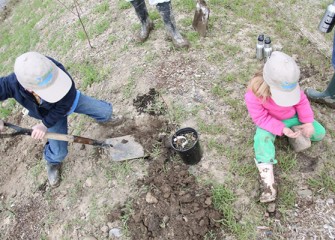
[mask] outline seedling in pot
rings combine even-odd
[[[186,133],[179,136],[174,137],[173,141],[174,147],[178,150],[185,150],[189,149],[194,145],[197,140],[197,138],[193,132],[189,132],[191,133]]]

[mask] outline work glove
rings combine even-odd
[[[41,123],[39,124],[38,124],[32,127],[33,131],[32,132],[31,137],[35,139],[43,139],[47,131],[47,127],[42,123]]]
[[[0,122],[0,132],[4,130],[4,123],[1,119]]]

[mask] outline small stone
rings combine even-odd
[[[211,205],[212,201],[210,197],[208,197],[205,201],[206,206],[207,205]]]
[[[276,208],[276,204],[274,203],[269,203],[267,208],[267,212],[270,213],[271,213],[275,212]]]
[[[110,237],[114,237],[118,238],[122,236],[122,234],[121,229],[117,228],[112,228],[109,232],[109,237],[112,238]]]
[[[329,205],[333,205],[334,203],[334,199],[327,199],[326,203]]]
[[[300,152],[305,150],[311,146],[311,142],[310,138],[308,138],[304,136],[301,134],[299,137],[295,138],[288,138],[289,142],[291,146],[295,152]],[[293,126],[291,129],[295,132],[300,131],[299,126]]]
[[[88,178],[87,178],[84,184],[84,187],[88,187],[88,188],[92,187],[92,178],[90,177]]]
[[[146,202],[149,203],[153,203],[154,204],[158,203],[158,202],[157,198],[154,197],[151,192],[148,192],[146,195]]]
[[[313,194],[313,193],[311,190],[307,189],[302,189],[304,190],[299,190],[298,193],[298,195],[304,198],[307,198],[312,196]]]

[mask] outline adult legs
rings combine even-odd
[[[141,29],[139,33],[138,34],[138,39],[140,42],[144,42],[149,36],[150,31],[154,28],[154,24],[153,23],[150,19],[149,16],[145,2],[145,0],[133,0],[129,2],[133,5],[133,6],[138,17],[141,23]]]
[[[171,38],[175,47],[180,48],[188,48],[189,44],[188,40],[183,37],[177,29],[175,19],[172,10],[171,2],[169,1],[165,1],[163,2],[157,3],[156,7],[160,14],[163,20],[167,32]]]
[[[313,89],[309,88],[306,89],[306,94],[310,100],[316,102],[325,104],[332,108],[335,108],[335,74],[334,74],[331,79],[326,89],[322,92],[317,91]],[[335,32],[334,34],[333,45],[332,60],[332,64],[335,69]]]

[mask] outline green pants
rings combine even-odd
[[[276,137],[277,136],[261,128],[257,127],[256,132],[254,138],[254,142],[255,158],[258,163],[270,163],[275,164],[278,162],[275,158],[275,149],[274,142]],[[314,120],[313,125],[315,130],[313,135],[310,137],[311,141],[321,141],[324,137],[326,132],[324,127],[318,122]],[[299,121],[297,116],[282,121],[286,126],[286,127],[290,128],[295,126],[303,124]]]

